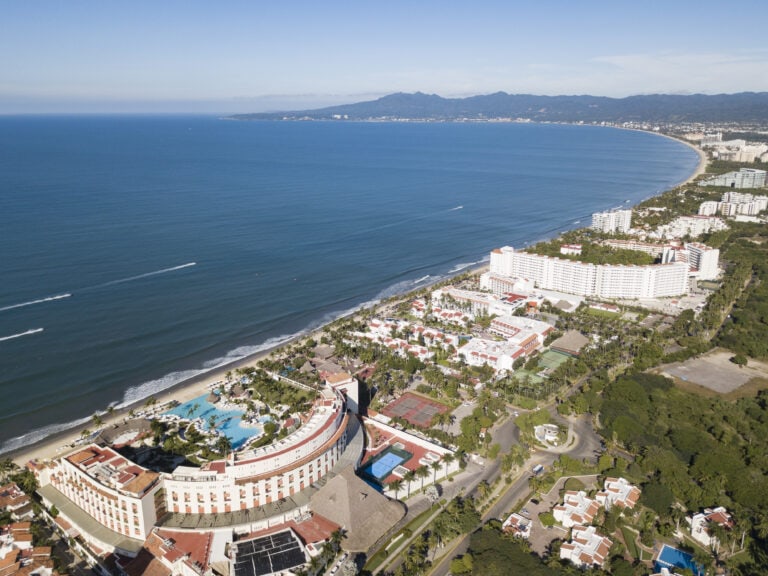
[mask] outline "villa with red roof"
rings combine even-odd
[[[574,526],[590,524],[599,510],[599,505],[595,500],[588,498],[584,491],[567,491],[564,496],[564,500],[563,504],[553,507],[553,517],[565,527],[569,528]]]
[[[714,508],[708,508],[701,512],[685,519],[690,525],[692,538],[704,546],[709,547],[716,548],[718,544],[717,538],[709,532],[712,525],[718,525],[728,530],[732,529],[734,525],[732,517],[724,507],[720,506]]]
[[[597,492],[595,498],[597,502],[608,510],[614,505],[618,506],[623,509],[633,509],[639,500],[642,491],[637,487],[631,484],[625,478],[615,478],[607,477],[604,482],[604,490]]]
[[[599,534],[595,526],[585,526],[587,527],[575,526],[572,531],[571,541],[562,544],[560,550],[560,558],[568,560],[579,567],[588,567],[593,566],[602,567],[609,553],[612,542],[610,539]]]

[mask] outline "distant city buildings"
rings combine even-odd
[[[713,157],[720,160],[736,162],[749,163],[757,161],[768,161],[768,145],[761,143],[750,143],[742,139],[737,139],[726,141],[722,141],[722,133],[717,133],[701,135],[701,147],[705,149],[709,149]]]
[[[594,213],[592,216],[592,229],[604,233],[627,233],[631,226],[632,209],[618,209],[609,211]]]

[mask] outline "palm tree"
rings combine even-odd
[[[437,471],[441,468],[441,462],[439,461],[435,461],[430,465],[433,471],[433,484],[436,483],[436,475]]]
[[[403,478],[407,483],[408,492],[407,497],[411,496],[410,495],[411,482],[415,479],[416,475],[414,471],[410,470],[407,471],[403,477]]]
[[[443,456],[442,461],[444,462],[445,466],[445,473],[444,478],[447,478],[448,474],[448,469],[450,464],[455,461],[455,457],[453,453],[449,452]]]
[[[390,482],[387,484],[387,488],[395,493],[395,499],[397,499],[397,495],[398,493],[402,488],[403,481],[401,479],[397,479]]]
[[[333,531],[330,536],[330,541],[335,551],[338,552],[342,541],[347,538],[346,534],[344,530],[339,528],[339,529]]]
[[[423,491],[424,483],[424,479],[429,476],[429,471],[427,467],[423,465],[419,467],[415,470],[415,475],[421,479],[421,488]]]

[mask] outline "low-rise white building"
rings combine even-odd
[[[633,509],[639,500],[642,491],[637,487],[631,484],[625,478],[617,478],[607,477],[604,482],[604,489],[596,493],[595,500],[609,511],[614,505],[624,509]]]
[[[563,504],[558,505],[553,508],[553,515],[555,519],[567,528],[580,525],[590,524],[599,510],[599,504],[594,500],[588,497],[585,491],[567,491],[564,496]]]
[[[478,366],[489,365],[498,371],[503,370],[511,371],[515,360],[525,356],[525,350],[519,346],[510,342],[490,340],[479,338],[473,338],[468,342],[456,351],[456,356],[463,359],[469,366]]]
[[[608,538],[599,534],[595,526],[589,526],[585,527],[573,527],[570,541],[562,544],[560,550],[560,558],[571,561],[575,565],[579,567],[588,567],[593,566],[602,567],[605,561],[608,557],[612,541]]]
[[[710,532],[713,525],[718,525],[728,530],[733,529],[733,521],[731,516],[723,506],[713,508],[709,508],[686,519],[690,526],[691,533],[691,537],[702,545],[707,547],[716,548],[719,544],[717,537]]]
[[[531,525],[531,520],[517,513],[511,513],[502,524],[502,530],[506,533],[521,538],[528,539],[530,535]]]

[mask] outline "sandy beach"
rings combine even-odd
[[[322,328],[310,334],[298,336],[293,340],[217,368],[210,372],[182,382],[153,396],[156,401],[154,406],[159,407],[173,400],[183,403],[205,394],[211,385],[219,381],[224,381],[226,373],[245,366],[252,366],[275,351],[305,338],[319,338],[322,333]],[[31,460],[42,461],[59,457],[79,448],[70,446],[76,441],[80,439],[82,430],[87,429],[94,430],[93,426],[87,425],[83,427],[76,427],[51,436],[42,441],[27,447],[4,454],[2,458],[9,457],[20,466]],[[99,414],[104,423],[99,429],[107,429],[126,420],[130,411],[152,410],[146,406],[146,399],[114,412]]]

